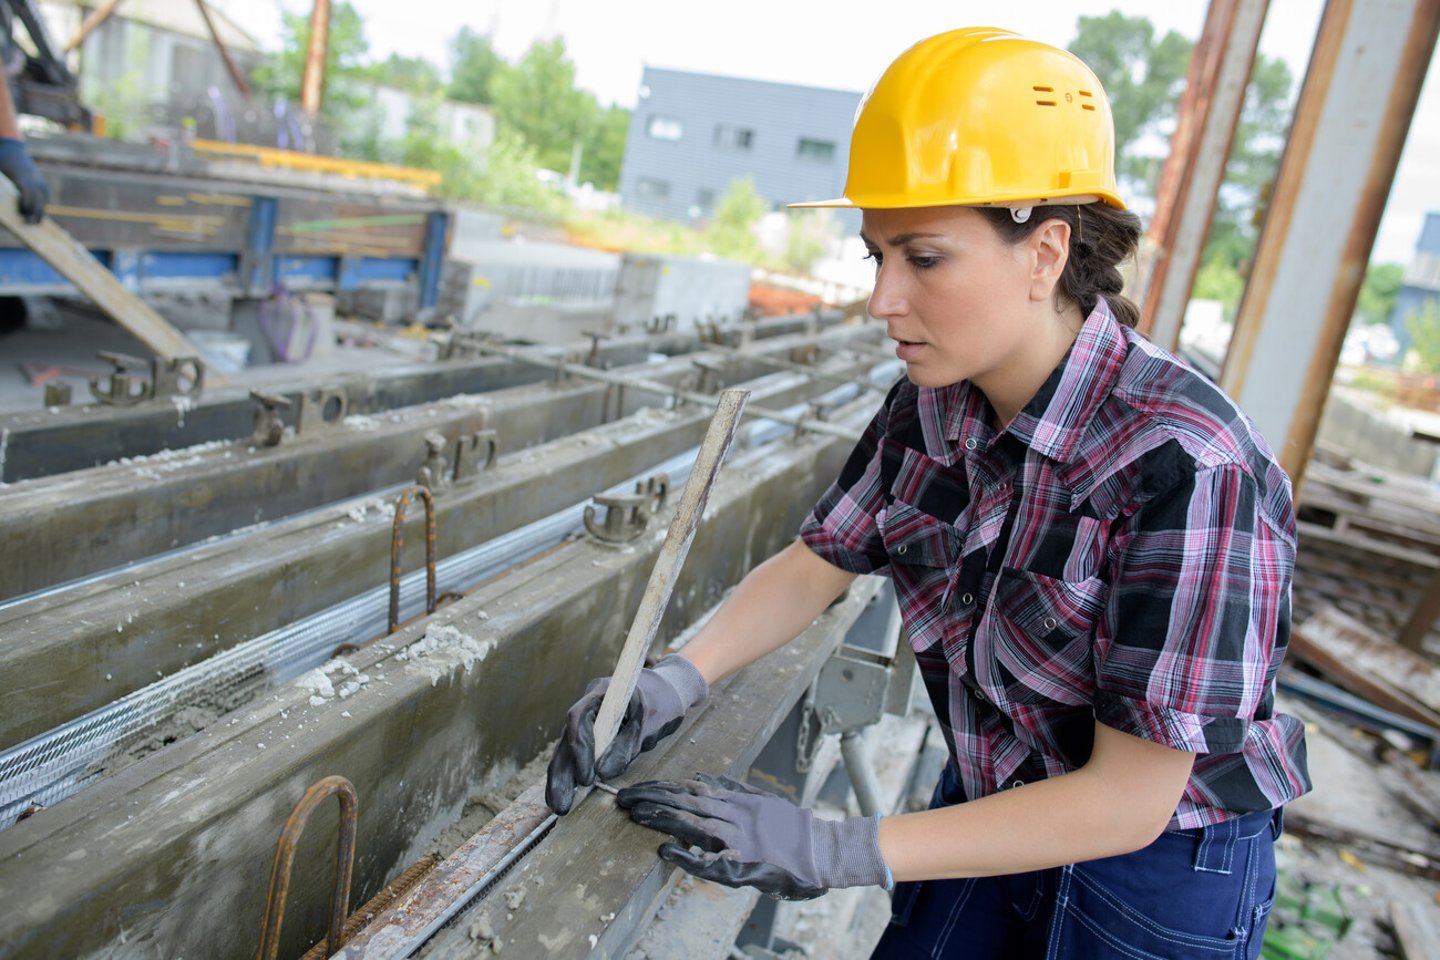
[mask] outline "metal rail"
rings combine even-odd
[[[505,358],[515,362],[550,369],[584,379],[589,379],[713,407],[718,401],[717,396],[688,390],[646,379],[615,374],[572,362],[540,356],[522,349],[484,344],[476,344],[475,349],[482,354]],[[860,435],[852,430],[802,415],[792,415],[785,412],[750,406],[746,413],[765,419],[789,425],[801,430],[856,441]]]

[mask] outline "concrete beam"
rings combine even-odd
[[[63,590],[0,608],[0,681],[0,747],[13,746],[239,643],[300,619],[390,580],[391,520],[380,503],[363,500],[325,508],[261,530],[226,538]],[[502,455],[493,469],[436,496],[438,555],[442,559],[580,502],[698,444],[710,413],[697,406],[673,412],[648,412],[521,453]],[[795,374],[777,374],[749,382],[757,403],[796,404],[822,391]],[[413,511],[406,532],[406,568],[418,567],[423,535],[421,511]]]
[[[350,696],[311,703],[312,692],[293,683],[250,705],[229,722],[187,739],[0,833],[0,953],[18,958],[91,955],[146,950],[168,956],[250,957],[263,910],[264,881],[280,826],[307,785],[331,773],[353,781],[361,797],[355,899],[359,903],[429,848],[440,831],[458,818],[466,798],[502,783],[554,738],[567,707],[589,677],[610,670],[663,537],[646,537],[622,549],[587,541],[572,543],[480,589],[430,619],[405,628],[386,644],[367,647],[349,659],[349,668],[367,678]],[[749,569],[784,545],[850,450],[843,441],[809,438],[739,453],[721,475],[661,629],[666,642],[708,608]],[[300,843],[282,950],[292,956],[317,940],[324,927],[333,843],[333,814],[321,811]],[[844,416],[859,429],[874,409],[869,399]],[[430,649],[417,647],[429,628]]]

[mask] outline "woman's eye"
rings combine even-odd
[[[911,264],[918,269],[923,270],[936,266],[940,263],[941,258],[936,256],[913,256],[909,258]]]
[[[878,250],[869,250],[861,260],[873,260],[877,268],[882,264],[883,256]]]

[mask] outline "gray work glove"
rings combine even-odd
[[[878,846],[878,817],[853,817],[840,821],[824,820],[782,798],[727,778],[697,774],[697,780],[680,782],[644,782],[620,790],[616,800],[637,823],[673,835],[678,842],[666,842],[659,849],[660,857],[701,878],[733,887],[751,886],[776,899],[797,900],[817,898],[830,888],[867,885],[893,886]],[[696,854],[686,848],[697,845],[703,852]]]
[[[23,141],[15,138],[0,138],[0,172],[14,184],[19,194],[18,209],[28,223],[38,223],[43,217],[46,204],[49,199],[49,188],[33,162]]]
[[[699,670],[684,657],[672,653],[651,668],[642,669],[614,740],[597,764],[594,755],[594,721],[610,681],[606,678],[591,681],[581,699],[567,712],[566,727],[547,770],[546,802],[555,813],[563,815],[571,809],[577,785],[591,786],[598,777],[605,781],[621,774],[640,753],[649,750],[679,727],[687,711],[708,697],[708,685]]]

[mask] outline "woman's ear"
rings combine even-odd
[[[1059,218],[1049,218],[1032,232],[1028,240],[1033,256],[1032,264],[1030,298],[1035,301],[1046,301],[1052,299],[1068,260],[1069,253],[1070,227],[1069,223]]]

